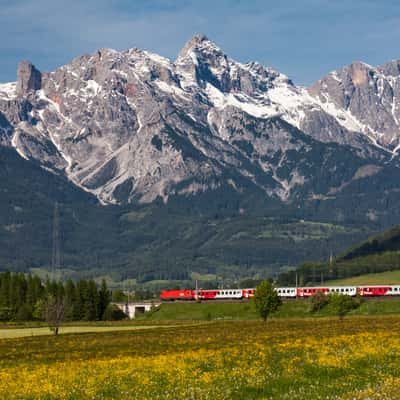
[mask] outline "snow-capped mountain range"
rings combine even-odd
[[[166,202],[171,195],[190,195],[226,186],[240,193],[250,189],[282,202],[289,202],[299,196],[323,199],[336,194],[353,182],[376,174],[387,165],[396,165],[400,148],[400,61],[392,61],[380,67],[374,67],[358,62],[331,73],[308,88],[295,85],[288,77],[273,69],[254,62],[245,64],[234,61],[204,35],[195,35],[183,48],[174,62],[154,54],[134,48],[123,52],[105,49],[80,57],[51,73],[41,73],[29,62],[21,62],[18,67],[17,82],[0,84],[0,146],[13,147],[23,159],[38,161],[44,168],[58,174],[65,174],[71,182],[96,196],[104,204],[150,202],[160,197]]]

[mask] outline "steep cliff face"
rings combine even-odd
[[[332,195],[355,179],[360,168],[373,165],[368,171],[379,171],[382,165],[396,156],[400,142],[399,117],[399,62],[393,62],[375,69],[359,62],[332,73],[308,89],[296,86],[284,74],[256,63],[241,64],[231,59],[204,35],[196,35],[184,46],[175,62],[145,51],[134,48],[121,53],[107,48],[79,58],[51,73],[41,73],[29,61],[19,64],[17,82],[0,85],[0,145],[12,147],[24,158],[38,161],[43,167],[67,176],[74,184],[95,195],[104,204],[154,201],[158,196],[166,202],[171,195],[192,195],[226,186],[238,192],[252,188],[266,196],[283,202]]]
[[[315,98],[319,100],[324,110],[338,120],[341,126],[352,132],[360,132],[370,139],[376,146],[381,147],[396,155],[400,147],[400,61],[393,61],[380,67],[373,67],[361,62],[354,63],[340,70],[332,72],[326,77],[317,82],[309,89],[309,93]]]

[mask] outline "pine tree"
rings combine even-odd
[[[111,300],[111,294],[107,287],[107,285],[105,279],[103,279],[101,285],[98,295],[98,315],[97,317],[99,320],[104,318],[103,317],[104,313]]]
[[[68,280],[65,285],[64,295],[65,303],[64,301],[65,307],[65,319],[70,321],[73,320],[77,319],[77,315],[78,313],[76,309],[77,297],[77,291],[75,285],[72,280]]]
[[[87,284],[87,288],[84,309],[84,319],[90,321],[96,320],[98,315],[98,303],[99,301],[98,296],[97,287],[94,281],[93,280],[89,280]]]
[[[86,300],[87,296],[88,287],[87,282],[86,280],[81,280],[77,283],[76,288],[76,298],[74,304],[74,309],[73,313],[74,317],[74,320],[81,320],[85,319]]]

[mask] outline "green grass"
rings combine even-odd
[[[190,274],[190,278],[194,281],[196,280],[203,281],[214,281],[218,279],[217,275],[215,274],[201,274],[197,272],[193,272]]]
[[[132,321],[77,323],[63,323],[59,334],[84,333],[94,333],[120,331],[140,330],[179,325],[184,326],[190,321],[247,320],[257,320],[259,317],[252,303],[164,303],[156,310],[145,314]],[[272,315],[271,319],[319,318],[335,316],[333,311],[327,307],[317,313],[309,313],[309,302],[305,300],[283,302],[278,312]],[[359,308],[349,314],[355,316],[400,314],[400,299],[375,299],[363,302]],[[6,324],[0,327],[0,339],[46,335],[51,335],[52,331],[43,323],[34,322],[21,325]]]
[[[254,320],[259,318],[259,317],[252,303],[204,303],[163,303],[159,308],[152,312],[145,314],[137,319],[138,324],[145,321],[157,322],[155,321],[179,321],[202,320]],[[310,313],[308,300],[303,299],[301,300],[284,302],[277,313],[273,314],[271,318],[295,318],[326,317],[335,316],[334,312],[328,307],[317,313]],[[352,315],[369,315],[400,314],[400,299],[377,299],[363,302],[360,308],[355,310],[350,313]]]
[[[346,278],[344,279],[328,281],[327,283],[329,286],[340,285],[371,285],[378,284],[376,285],[387,284],[400,284],[400,270],[396,270],[394,271],[388,271],[380,273],[371,273],[363,275]]]
[[[156,321],[163,320],[207,320],[230,319],[254,319],[258,317],[254,309],[250,303],[169,303],[163,303],[156,311],[143,315],[140,319]]]
[[[356,310],[351,314],[364,315],[372,315],[395,314],[400,314],[400,300],[382,300],[376,299],[363,302],[358,310]]]
[[[61,326],[59,334],[92,333],[108,332],[117,331],[125,331],[147,329],[157,328],[159,326],[153,325],[148,325],[142,326],[134,325],[126,326],[117,325],[113,326]],[[32,327],[30,328],[12,328],[0,329],[0,339],[25,337],[34,336],[53,335],[53,332],[47,327]]]

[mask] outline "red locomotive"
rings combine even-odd
[[[165,301],[172,300],[214,300],[235,299],[239,300],[248,298],[254,296],[255,289],[218,289],[206,290],[200,289],[198,290],[166,290],[162,291],[160,295],[160,299]]]
[[[309,287],[284,287],[275,289],[280,297],[285,298],[306,298],[314,295],[317,293],[331,294],[335,293],[352,296],[359,295],[365,297],[388,296],[400,296],[400,285],[372,285],[368,286],[331,286]],[[197,290],[184,289],[182,290],[165,290],[160,293],[160,299],[164,301],[186,300],[190,301],[197,300],[238,300],[250,298],[254,296],[255,288],[248,288],[246,289],[217,289],[205,290],[201,289]]]

